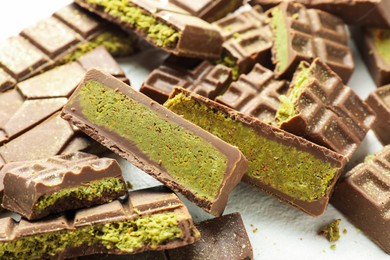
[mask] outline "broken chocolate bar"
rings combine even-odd
[[[19,214],[29,220],[34,220],[42,218],[50,214],[63,212],[68,210],[82,208],[105,203],[124,195],[127,194],[127,186],[123,178],[119,164],[114,159],[104,158],[99,158],[96,156],[79,152],[75,153],[51,157],[43,160],[33,161],[27,161],[18,164],[18,166],[3,172],[5,174],[3,182],[4,188],[4,193],[2,203],[3,208]]]
[[[223,39],[217,29],[205,21],[197,17],[191,15],[183,9],[169,2],[162,2],[158,0],[131,0],[127,1],[115,0],[108,1],[94,0],[74,0],[77,4],[120,26],[126,31],[134,32],[153,45],[173,54],[181,56],[210,59],[216,59],[220,57]]]
[[[80,256],[100,253],[119,254],[133,254],[149,250],[159,250],[170,249],[190,244],[199,239],[199,233],[193,224],[191,217],[183,203],[171,192],[157,188],[131,192],[127,200],[123,201],[116,200],[111,203],[77,211],[74,216],[72,214],[49,218],[34,222],[29,222],[23,219],[18,223],[9,217],[0,219],[0,259],[6,259],[65,259]]]
[[[238,81],[232,83],[226,92],[215,99],[216,101],[232,108],[242,113],[256,118],[265,123],[276,125],[275,120],[275,115],[280,103],[279,98],[282,95],[287,93],[288,85],[286,81],[282,80],[276,80],[274,76],[273,72],[263,67],[258,63],[248,75],[241,75]]]
[[[201,240],[191,245],[170,250],[167,250],[168,259],[183,260],[191,259],[192,260],[213,260],[218,259],[241,260],[248,260],[253,259],[253,253],[251,244],[241,217],[239,213],[231,214],[205,221],[195,225],[201,233]]]
[[[339,177],[346,163],[346,158],[339,154],[301,138],[259,121],[254,118],[240,113],[223,105],[186,90],[177,88],[164,105],[174,112],[227,142],[238,147],[248,160],[249,168],[242,180],[267,192],[309,214],[315,216],[321,215],[325,210],[334,185]]]
[[[294,134],[302,136],[309,140],[329,148],[345,156],[350,159],[363,139],[373,123],[375,119],[375,115],[366,103],[360,99],[352,89],[344,85],[341,79],[324,63],[319,59],[315,59],[311,65],[305,62],[301,63],[292,80],[287,96],[280,96],[281,103],[277,112],[276,118],[281,128]]]
[[[226,205],[229,193],[240,181],[247,168],[247,161],[239,150],[178,116],[112,76],[97,70],[90,70],[63,109],[62,117],[111,150],[174,190],[182,194],[208,212],[215,215],[221,215]]]
[[[93,16],[87,12],[72,4],[59,10],[52,16],[46,19],[40,21],[36,24],[25,29],[17,36],[11,37],[0,43],[0,91],[4,91],[12,87],[17,83],[52,67],[59,64],[63,64],[75,60],[87,52],[101,45],[106,46],[110,53],[121,56],[133,53],[133,37]]]
[[[376,90],[370,94],[366,100],[366,102],[370,107],[376,114],[376,118],[372,126],[372,130],[374,131],[380,142],[384,145],[390,144],[390,85],[386,85]]]
[[[347,173],[342,181],[336,186],[331,203],[349,219],[356,227],[360,229],[375,242],[385,251],[390,254],[390,181],[389,177],[390,169],[390,146],[386,146],[379,152],[371,157],[368,157],[365,162],[360,164]]]
[[[225,91],[232,81],[232,70],[224,65],[213,65],[207,61],[201,61],[185,59],[168,58],[166,62],[157,69],[153,70],[141,87],[140,92],[148,96],[157,102],[163,104],[167,100],[169,95],[175,86],[179,86],[193,91],[199,94],[207,97],[213,99]]]
[[[335,71],[345,84],[348,81],[354,69],[354,63],[351,50],[348,46],[348,34],[344,22],[338,18],[328,13],[319,10],[311,9],[306,9],[303,5],[287,2],[283,2],[269,11],[270,19],[270,23],[274,36],[274,43],[272,48],[273,62],[276,66],[275,72],[278,77],[291,77],[293,73],[301,61],[306,61],[310,62],[317,57],[318,57]]]

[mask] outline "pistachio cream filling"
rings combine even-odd
[[[219,64],[223,65],[232,69],[232,78],[234,81],[238,80],[239,77],[241,73],[240,74],[239,68],[237,64],[237,61],[232,58],[231,57],[226,55],[227,56],[223,56],[221,59],[217,60],[217,64]]]
[[[278,72],[282,72],[288,65],[288,33],[286,28],[282,10],[277,7],[271,10],[272,17],[270,20],[270,24],[274,32],[274,47],[275,52],[276,60],[277,61],[275,70]]]
[[[390,64],[390,30],[382,29],[371,29],[371,36],[373,40],[375,48],[376,48],[379,55],[384,59],[387,64]]]

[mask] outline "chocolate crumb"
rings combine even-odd
[[[318,231],[318,234],[325,237],[329,242],[333,242],[339,240],[340,236],[339,231],[339,225],[341,221],[341,219],[337,219],[330,223],[330,224],[325,226]]]

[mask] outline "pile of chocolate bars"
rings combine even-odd
[[[170,0],[75,0],[73,3],[0,43],[0,196],[3,215],[0,219],[0,259],[64,259],[99,254],[125,255],[139,254],[140,259],[253,259],[252,248],[240,214],[223,215],[231,191],[242,181],[314,217],[321,216],[330,202],[386,252],[390,253],[390,2],[386,0],[334,1],[282,0],[212,0],[192,1]],[[146,43],[169,53],[165,61],[150,73],[139,91],[132,88],[123,70],[113,57],[127,56],[140,51]],[[353,53],[349,46],[350,30],[378,88],[364,101],[347,84],[355,68]],[[117,160],[100,157],[107,148],[165,185],[131,192]],[[385,148],[346,173],[345,168],[371,128]],[[175,193],[179,193],[215,218],[195,224],[188,210]]]

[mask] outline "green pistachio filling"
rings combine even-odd
[[[177,30],[163,23],[141,9],[132,5],[128,0],[85,0],[87,3],[103,7],[105,12],[114,17],[119,18],[123,22],[130,24],[136,27],[136,29],[141,31],[146,34],[148,38],[152,39],[155,44],[160,47],[170,48],[174,48],[177,44],[180,34]]]
[[[81,89],[77,97],[81,105],[83,115],[94,124],[101,126],[113,132],[128,141],[143,153],[151,160],[158,164],[176,181],[187,188],[198,196],[209,200],[213,200],[217,196],[223,180],[227,166],[227,159],[225,155],[215,147],[207,141],[198,136],[193,134],[174,122],[171,122],[150,108],[110,88],[104,86],[96,81],[89,80]]]
[[[386,63],[390,64],[390,30],[380,29],[372,29],[371,32],[371,36],[373,39],[374,45],[377,50],[378,54],[384,59]]]
[[[180,93],[165,103],[166,107],[208,131],[227,142],[238,147],[246,157],[249,163],[247,174],[250,178],[257,179],[266,184],[296,199],[307,201],[314,201],[326,195],[335,176],[337,169],[333,167],[328,163],[322,161],[310,154],[299,150],[291,146],[284,145],[259,134],[252,128],[227,116],[221,112],[206,106],[204,103],[199,102],[192,98]]]
[[[240,74],[239,68],[237,64],[236,60],[235,60],[229,56],[225,55],[227,56],[224,56],[215,63],[223,65],[232,69],[232,77],[234,81],[238,80],[239,77],[241,73]]]
[[[282,10],[278,8],[274,8],[271,13],[272,17],[270,20],[270,24],[273,29],[274,33],[274,46],[276,59],[277,61],[275,70],[278,72],[282,72],[288,65],[288,33],[285,27],[285,22]]]
[[[144,246],[149,246],[153,249],[160,245],[176,240],[181,239],[183,235],[182,231],[178,224],[179,216],[172,212],[168,212],[146,216],[131,220],[120,222],[97,225],[90,225],[78,229],[53,232],[25,237],[8,242],[0,242],[0,259],[40,259],[44,256],[54,256],[64,251],[68,248],[75,248],[84,245],[90,246],[95,245],[101,245],[108,249],[117,249],[123,252],[130,253]]]
[[[337,219],[333,221],[333,222],[326,226],[322,228],[319,232],[319,234],[323,236],[330,242],[334,242],[338,240],[339,240],[340,236],[339,225],[341,221],[340,219]]]
[[[53,205],[61,199],[67,198],[72,199],[76,199],[82,201],[92,201],[105,195],[106,194],[113,194],[122,192],[126,190],[126,184],[118,178],[112,177],[94,181],[87,183],[83,183],[82,186],[75,187],[61,190],[48,195],[45,195],[39,198],[37,202],[34,206],[34,211],[41,212],[47,208]]]

